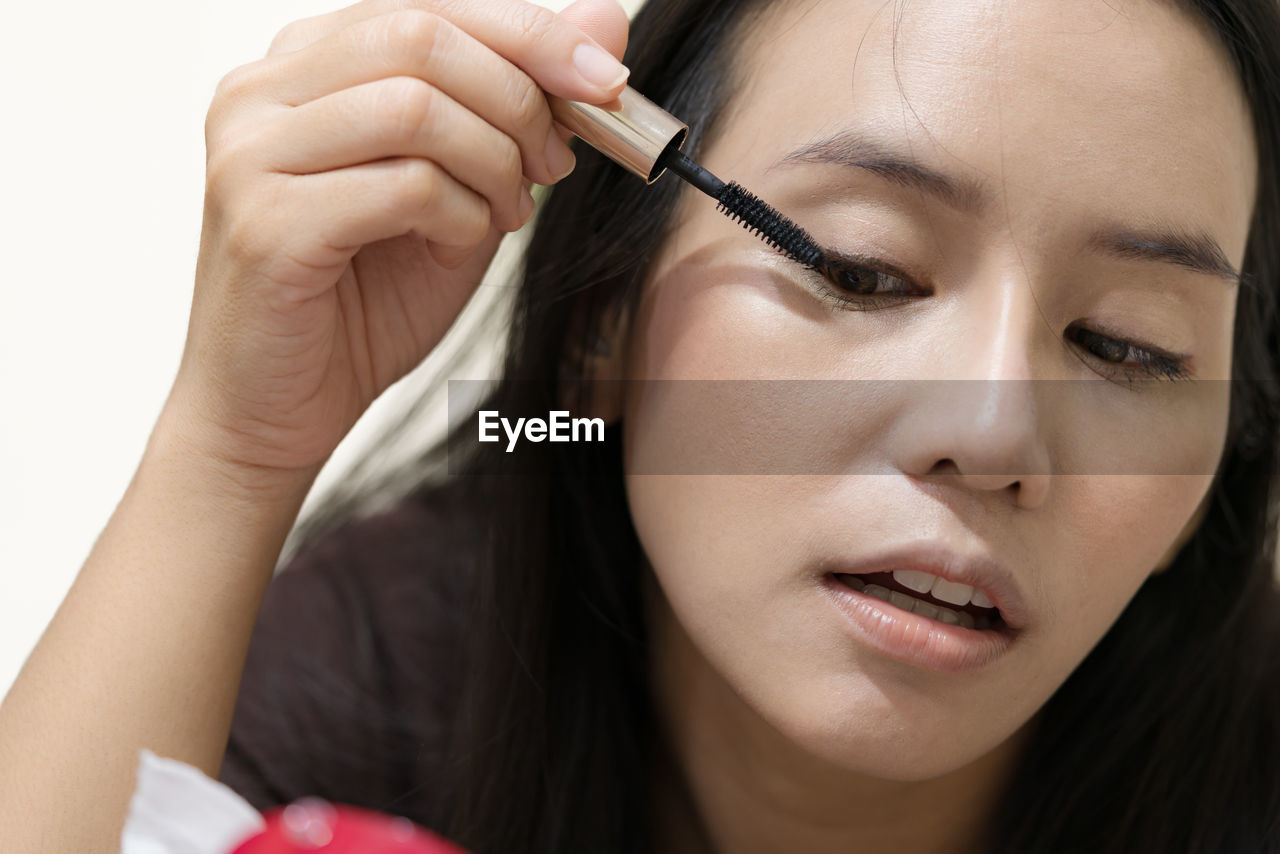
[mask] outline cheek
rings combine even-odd
[[[628,395],[623,416],[628,438],[628,471],[633,474],[698,475],[782,475],[837,474],[851,471],[884,429],[889,410],[882,398],[886,387],[866,382],[842,382],[836,378],[850,370],[838,357],[856,354],[861,348],[850,348],[848,332],[833,324],[813,299],[759,269],[739,266],[674,266],[646,293],[635,319],[628,358]],[[877,372],[867,367],[857,375],[871,377]]]
[[[671,648],[658,639],[681,635],[689,640],[691,655],[678,655],[678,668],[693,668],[701,681],[727,685],[753,709],[787,731],[799,720],[815,717],[798,709],[808,703],[830,710],[832,691],[802,674],[814,660],[839,660],[828,648],[832,640],[816,627],[814,602],[802,582],[806,553],[799,496],[794,495],[781,477],[627,476],[626,487],[632,518],[644,553],[665,603],[648,628],[661,648]]]
[[[832,321],[832,311],[797,282],[780,272],[776,256],[749,243],[744,245],[735,234],[732,249],[725,249],[725,240],[715,241],[669,265],[664,264],[667,257],[685,250],[683,240],[675,240],[654,265],[661,271],[646,287],[634,319],[627,374],[634,379],[708,378],[761,379],[826,376],[833,374],[832,354],[849,348],[849,330]]]
[[[1059,479],[1057,486],[1062,507],[1078,508],[1058,515],[1054,523],[1058,533],[1054,539],[1057,558],[1071,556],[1070,563],[1054,574],[1050,595],[1058,604],[1054,630],[1093,643],[1103,635],[1158,566],[1171,544],[1177,539],[1212,482],[1212,475],[1125,475]],[[1048,566],[1055,561],[1055,554],[1043,554]]]
[[[722,610],[716,602],[732,605],[767,596],[782,577],[792,573],[801,559],[802,547],[794,540],[782,535],[787,528],[795,531],[800,498],[787,489],[783,478],[703,475],[627,475],[626,486],[631,515],[646,556],[673,602],[682,602],[691,613],[706,614]]]

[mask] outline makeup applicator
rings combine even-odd
[[[744,227],[805,267],[824,272],[827,262],[825,255],[805,230],[735,182],[726,183],[702,167],[679,150],[688,133],[688,126],[646,98],[628,85],[618,96],[623,107],[616,111],[551,95],[547,96],[554,119],[601,153],[651,185],[668,169],[718,202],[718,210],[740,221]]]

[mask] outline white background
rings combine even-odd
[[[339,9],[351,0],[125,0],[118,2],[8,3],[0,33],[0,101],[4,131],[0,135],[0,217],[4,296],[0,316],[0,638],[0,695],[7,690],[68,589],[129,482],[173,379],[184,343],[201,223],[204,176],[203,121],[216,84],[230,69],[262,57],[276,32],[290,21]],[[391,392],[379,401],[330,461],[311,497],[334,479],[397,401]],[[542,5],[561,10],[568,0],[541,0]]]

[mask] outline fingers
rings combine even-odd
[[[544,94],[532,78],[464,30],[440,16],[414,9],[366,19],[320,40],[305,49],[281,58],[266,78],[260,94],[287,106],[303,105],[336,92],[389,77],[416,77],[436,88],[516,142],[523,162],[523,174],[540,184],[552,184],[564,176],[566,164],[573,163],[568,147],[554,144],[564,138],[552,135],[552,119]]]
[[[257,141],[270,158],[264,165],[273,171],[294,174],[316,173],[397,156],[421,157],[440,165],[452,178],[485,198],[499,227],[509,232],[519,229],[526,220],[519,208],[527,192],[522,186],[522,153],[512,138],[499,131],[440,90],[416,77],[391,77],[345,89],[274,117],[263,129]]]
[[[614,56],[622,58],[625,53],[628,41],[630,23],[627,12],[617,0],[577,0],[558,12],[559,17],[569,22],[585,33]]]
[[[321,267],[344,260],[364,244],[413,232],[430,239],[433,245],[454,249],[455,257],[465,257],[490,235],[491,213],[485,199],[453,178],[438,165],[420,158],[397,157],[342,169],[291,178],[288,183],[289,207],[298,213],[287,224],[288,234],[261,235],[262,243],[276,243],[285,255],[297,258],[317,244],[332,252],[332,257],[301,257],[307,265]],[[292,249],[293,235],[303,235],[306,246]]]
[[[616,58],[567,19],[526,0],[367,0],[326,15],[293,23],[284,29],[273,43],[271,56],[295,51],[341,29],[370,18],[402,11],[426,12],[449,20],[532,77],[542,89],[565,98],[601,104],[615,98],[626,79],[625,69]]]
[[[545,93],[598,104],[615,104],[627,78],[627,71],[570,20],[576,17],[619,51],[625,46],[627,20],[614,0],[580,0],[562,17],[524,0],[366,0],[336,12],[295,22],[278,35],[267,58],[236,69],[221,80],[206,121],[208,195],[226,205],[270,192],[263,204],[273,206],[283,196],[291,213],[278,218],[289,234],[261,235],[246,227],[236,237],[267,252],[275,240],[291,241],[296,258],[321,266],[366,243],[415,231],[424,236],[437,260],[463,255],[499,230],[516,231],[531,215],[530,180],[552,185],[572,169],[574,156],[564,141],[572,135],[553,122]],[[308,248],[299,244],[309,235],[319,239]]]

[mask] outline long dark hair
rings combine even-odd
[[[1176,0],[1226,46],[1251,107],[1260,159],[1259,188],[1236,317],[1228,442],[1200,525],[1166,571],[1150,577],[1107,633],[1046,704],[1022,763],[987,830],[990,852],[1280,852],[1280,704],[1275,567],[1280,418],[1277,302],[1280,284],[1280,10],[1273,0]],[[531,852],[651,852],[650,779],[659,739],[647,688],[645,630],[640,604],[643,561],[623,486],[620,427],[614,426],[601,444],[549,445],[516,475],[480,475],[502,461],[475,455],[444,485],[433,476],[410,494],[412,501],[452,488],[482,523],[469,606],[465,680],[439,781],[417,816],[479,854]],[[630,315],[685,185],[671,177],[648,187],[588,147],[575,143],[578,168],[549,195],[537,217],[514,302],[502,380],[481,408],[523,413],[562,409],[601,329]],[[633,86],[691,125],[684,150],[695,156],[711,139],[736,87],[735,44],[768,4],[759,0],[650,0],[633,21],[626,59]],[[340,514],[319,512],[329,524]]]

